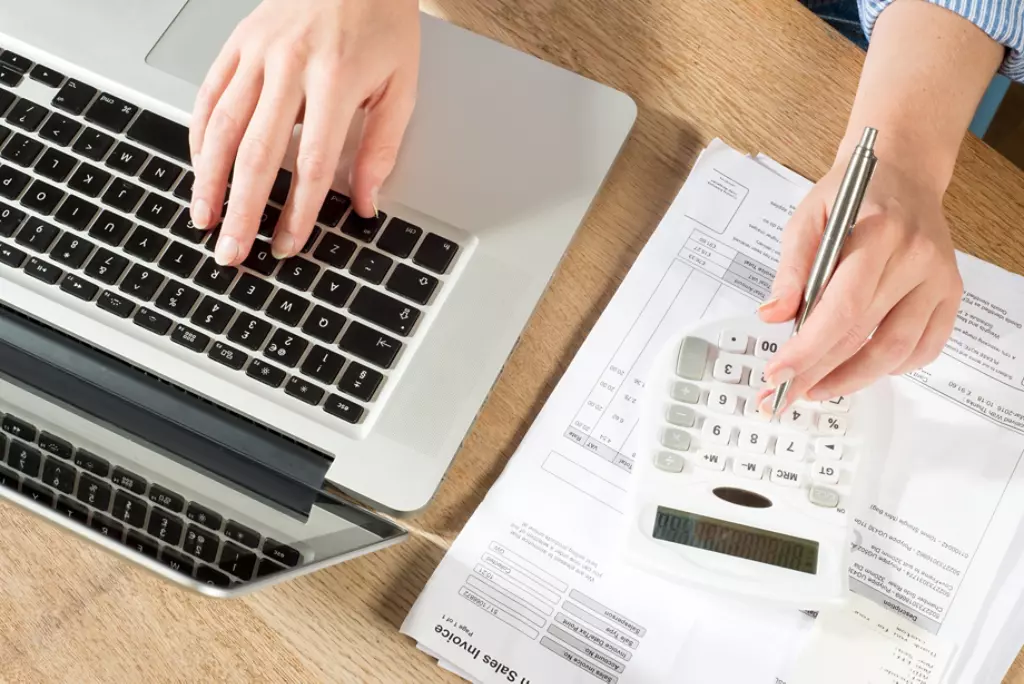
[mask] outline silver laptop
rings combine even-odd
[[[301,255],[281,263],[269,256],[269,240],[291,183],[287,161],[270,195],[256,247],[241,268],[221,268],[212,260],[213,237],[193,229],[187,210],[192,185],[186,128],[196,90],[224,40],[258,0],[0,0],[0,496],[185,587],[220,597],[244,593],[387,546],[407,534],[394,519],[415,514],[428,504],[635,122],[635,105],[620,93],[424,14],[420,96],[395,172],[382,191],[379,219],[363,220],[349,208],[344,163]]]

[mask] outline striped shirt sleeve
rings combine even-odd
[[[976,25],[994,40],[1006,47],[1006,56],[1000,68],[1000,73],[1015,81],[1024,82],[1024,0],[927,0],[934,4],[945,8],[958,14]],[[858,0],[862,25],[866,36],[870,37],[874,24],[882,10],[894,0]]]

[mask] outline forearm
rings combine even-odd
[[[897,0],[882,12],[876,23],[846,132],[837,156],[844,160],[856,144],[865,126],[873,126],[879,130],[876,153],[891,162],[912,165],[916,176],[941,194],[949,183],[960,145],[979,102],[1004,56],[1004,48],[968,20],[943,8],[918,0]]]

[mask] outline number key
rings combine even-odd
[[[732,427],[712,419],[705,419],[702,429],[702,434],[707,441],[716,444],[727,445],[731,439]]]
[[[720,358],[716,360],[713,371],[713,376],[715,380],[726,383],[733,384],[739,383],[742,375],[742,366],[734,359],[724,358]]]
[[[772,340],[764,338],[758,338],[755,345],[754,353],[755,357],[763,359],[770,359],[778,350],[778,343]]]
[[[778,436],[776,440],[774,452],[776,456],[794,461],[801,461],[804,459],[807,443],[805,438],[800,436]]]
[[[770,435],[765,431],[749,427],[744,427],[740,433],[738,445],[742,450],[750,453],[761,454],[765,454]]]
[[[783,413],[780,418],[780,425],[787,426],[805,432],[810,430],[813,424],[813,412],[802,406],[792,406]]]
[[[291,368],[296,366],[301,358],[308,344],[305,340],[284,330],[277,330],[270,340],[263,354],[268,358]]]
[[[729,391],[712,389],[709,393],[708,400],[708,406],[709,410],[727,415],[731,415],[735,413],[738,401],[737,395]]]

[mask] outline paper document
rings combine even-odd
[[[799,611],[765,609],[658,580],[621,563],[615,547],[635,452],[636,401],[652,358],[671,335],[701,319],[750,314],[769,292],[777,265],[781,230],[809,186],[715,141],[702,155],[680,193],[605,310],[502,474],[446,555],[403,624],[402,631],[469,680],[484,682],[636,682],[784,683],[815,621]],[[896,428],[883,488],[871,509],[861,512],[852,574],[858,593],[899,611],[920,628],[957,643],[969,638],[1024,513],[1024,477],[1016,470],[1024,445],[1019,416],[1024,415],[1024,361],[1010,350],[1024,349],[1018,321],[1024,319],[1024,280],[969,257],[960,258],[968,290],[963,317],[945,357],[920,373],[894,381]]]

